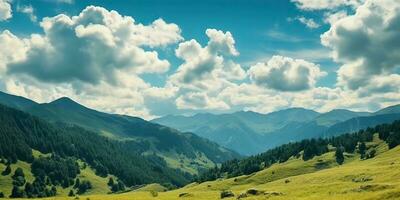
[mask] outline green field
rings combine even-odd
[[[137,190],[120,194],[106,194],[108,190],[106,184],[106,179],[99,179],[90,169],[84,170],[80,177],[84,177],[93,182],[95,188],[88,195],[79,197],[79,199],[101,200],[108,199],[122,200],[161,199],[220,199],[221,191],[226,190],[233,192],[235,196],[227,199],[237,199],[239,195],[248,196],[242,199],[303,199],[311,200],[330,199],[335,200],[339,199],[343,200],[376,199],[400,199],[400,146],[388,151],[387,145],[377,139],[367,145],[377,150],[377,157],[366,160],[360,160],[358,154],[346,154],[346,162],[342,165],[338,165],[335,161],[334,152],[330,152],[307,161],[301,159],[293,158],[284,163],[276,164],[268,168],[251,175],[202,183],[203,184],[192,183],[183,188],[175,190],[164,192],[165,188],[157,184],[152,184]],[[66,189],[57,197],[48,199],[62,200],[76,198],[68,197],[64,197]],[[245,193],[252,189],[258,193],[254,195],[247,194]],[[25,167],[30,167],[20,161],[17,165]],[[5,184],[3,176],[0,184]]]

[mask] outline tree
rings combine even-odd
[[[74,188],[79,188],[80,184],[80,179],[78,178],[76,178],[74,186]]]
[[[118,186],[120,191],[124,191],[125,189],[125,185],[120,179],[118,182]]]
[[[359,150],[361,159],[364,159],[365,157],[366,147],[365,142],[361,142],[359,145]]]
[[[50,196],[55,196],[57,194],[57,190],[55,186],[52,186],[50,191],[51,191],[50,195],[51,194]]]
[[[344,161],[344,157],[343,152],[343,150],[344,152],[343,147],[339,146],[341,147],[337,147],[336,150],[335,156],[336,158],[336,162],[340,165],[342,165]]]
[[[22,198],[24,196],[24,192],[17,186],[14,185],[11,193],[10,198]]]
[[[34,189],[31,183],[27,182],[25,185],[25,190],[24,188],[25,194],[26,194],[28,198],[32,198],[33,196],[33,191]]]
[[[15,170],[13,177],[14,178],[19,176],[24,177],[25,177],[24,174],[23,169],[19,167]]]
[[[3,192],[0,192],[0,198],[4,198],[5,196]]]
[[[68,196],[73,197],[71,196],[75,196],[74,191],[71,189],[69,192]]]
[[[112,177],[110,177],[108,182],[108,186],[112,187],[114,185],[114,181]]]
[[[7,166],[3,172],[2,173],[3,176],[9,175],[11,173],[11,169],[10,165],[7,165]]]

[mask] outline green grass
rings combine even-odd
[[[163,192],[163,187],[157,184],[152,184],[131,192],[119,194],[114,194],[108,195],[91,193],[94,195],[81,196],[80,199],[101,200],[129,200],[133,199],[137,200],[158,199],[164,200],[181,199],[196,199],[200,200],[219,199],[221,191],[226,190],[232,191],[236,197],[225,199],[236,199],[238,195],[243,194],[250,189],[256,189],[260,193],[256,195],[248,195],[247,199],[265,199],[282,200],[286,199],[313,200],[361,200],[380,200],[399,199],[400,195],[400,146],[388,151],[387,145],[375,137],[373,142],[366,144],[370,148],[374,148],[378,151],[376,157],[368,160],[360,160],[358,154],[345,154],[346,159],[344,165],[338,165],[335,161],[334,152],[330,152],[326,154],[316,157],[308,161],[304,161],[299,158],[292,158],[286,162],[277,164],[256,173],[250,175],[201,183],[201,184],[194,183],[190,184],[185,187],[175,190]],[[58,200],[66,200],[73,198],[61,197],[50,198],[51,199]],[[179,195],[185,196],[180,199]]]
[[[0,192],[3,192],[5,196],[9,197],[8,196],[11,194],[12,186],[13,188],[12,181],[13,183],[12,176],[18,167],[22,168],[25,175],[25,177],[26,181],[31,182],[34,180],[34,177],[31,172],[31,168],[29,163],[18,161],[17,163],[13,164],[11,164],[11,168],[12,170],[10,174],[5,176],[1,175],[0,176]],[[3,172],[6,167],[6,165],[2,164],[0,164],[0,172]]]

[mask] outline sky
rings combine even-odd
[[[340,108],[363,111],[373,111],[400,102],[400,2],[396,0],[207,0],[200,1],[168,0],[117,0],[113,1],[45,0],[0,0],[0,90],[29,98],[41,103],[52,101],[63,96],[67,96],[82,104],[102,111],[137,116],[149,119],[166,115],[190,115],[203,112],[224,113],[246,110],[265,113],[292,107],[302,107],[322,112]]]

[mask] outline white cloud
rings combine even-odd
[[[328,10],[335,9],[342,6],[347,6],[356,7],[365,0],[290,0],[295,3],[298,8],[305,10]]]
[[[12,11],[11,7],[10,0],[0,0],[0,21],[4,21],[10,19],[12,16]]]
[[[395,69],[400,66],[400,34],[399,30],[400,14],[400,5],[397,0],[376,1],[368,0],[356,10],[355,14],[344,17],[332,24],[330,30],[324,33],[321,37],[322,44],[332,49],[335,61],[343,64],[338,71],[338,85],[354,90],[368,84],[370,79],[377,75],[395,73]]]
[[[321,71],[318,65],[299,59],[293,59],[288,57],[278,56],[274,56],[266,63],[259,63],[251,67],[248,72],[252,81],[258,85],[265,87],[270,88],[281,91],[299,91],[308,89],[313,88],[318,78],[326,75],[326,72]]]
[[[32,22],[36,22],[37,20],[37,18],[35,14],[34,13],[34,7],[33,9],[32,5],[29,5],[25,6],[17,6],[17,11],[25,14],[29,17]]]
[[[313,20],[315,19],[307,18],[303,17],[305,16],[302,16],[295,18],[300,22],[308,27],[308,28],[315,29],[320,27],[320,25]]]
[[[163,73],[169,69],[169,61],[158,59],[158,53],[154,50],[148,50],[154,47],[162,47],[182,40],[179,27],[174,24],[168,24],[160,18],[149,25],[137,24],[130,16],[121,16],[115,11],[108,11],[104,8],[89,6],[78,15],[70,17],[62,14],[57,16],[44,18],[40,24],[43,29],[44,34],[33,34],[26,38],[19,38],[7,30],[0,33],[0,45],[14,48],[0,48],[0,85],[8,92],[27,97],[42,102],[47,102],[63,96],[68,96],[90,107],[109,112],[124,114],[136,115],[146,118],[152,117],[144,104],[143,94],[148,90],[152,90],[152,86],[141,79],[139,75],[143,73]]]
[[[239,54],[234,45],[235,42],[230,32],[223,33],[222,31],[218,31],[214,29],[207,29],[206,33],[209,38],[208,46],[202,47],[196,40],[192,40],[180,43],[176,51],[176,56],[184,60],[183,64],[179,66],[176,73],[169,78],[172,84],[184,87],[197,88],[201,90],[217,87],[220,83],[229,81],[230,80],[238,80],[245,78],[245,73],[239,64],[234,63],[232,60],[227,59],[227,57],[236,56]]]
[[[96,84],[103,80],[110,82],[116,82],[115,75],[117,70],[135,74],[148,73],[163,73],[167,71],[170,65],[168,61],[159,59],[157,51],[145,50],[141,46],[155,47],[163,46],[174,43],[182,39],[180,35],[180,29],[174,24],[167,24],[160,18],[148,26],[135,23],[134,19],[128,16],[122,16],[115,11],[109,11],[100,7],[89,6],[85,9],[77,16],[70,17],[62,14],[54,17],[46,17],[40,24],[44,31],[44,35],[32,35],[29,39],[29,49],[26,54],[26,59],[8,64],[8,69],[10,73],[15,73],[28,74],[37,78],[43,81],[52,82],[59,82],[78,81]]]
[[[324,13],[324,22],[328,24],[332,24],[331,25],[335,23],[341,19],[347,17],[348,15],[346,11],[342,10],[341,11],[333,12],[328,12]]]

